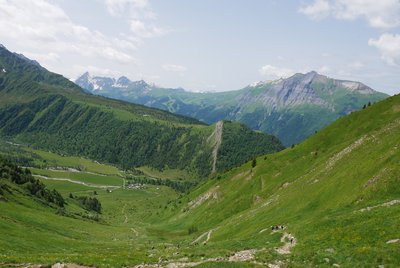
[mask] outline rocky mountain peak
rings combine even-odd
[[[121,76],[121,77],[117,79],[116,84],[122,86],[127,86],[132,82],[125,76]]]
[[[88,91],[92,91],[93,89],[93,84],[91,82],[91,77],[89,73],[90,72],[86,72],[78,78],[76,79],[75,83],[85,90]]]
[[[87,80],[90,76],[89,72],[87,70],[85,73],[81,75],[78,79],[83,78],[87,78]]]

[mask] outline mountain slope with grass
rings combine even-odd
[[[257,249],[253,260],[264,261],[292,267],[330,266],[336,263],[342,267],[375,267],[381,265],[388,267],[397,267],[400,263],[398,252],[400,248],[400,231],[397,227],[400,223],[400,168],[398,164],[400,160],[400,96],[395,96],[338,120],[301,144],[273,155],[258,157],[255,165],[250,162],[241,167],[217,176],[184,198],[186,205],[179,208],[167,225],[171,231],[191,228],[197,231],[193,239],[205,232],[212,232],[211,238],[206,240],[207,247],[201,249],[210,253],[217,248],[226,248],[238,250]],[[279,252],[279,238],[287,234],[294,238],[295,245]],[[271,230],[271,226],[283,225],[285,229]],[[206,241],[204,237],[198,243]]]
[[[102,205],[102,213],[97,221],[84,218],[74,218],[67,215],[80,215],[82,208],[77,207],[75,196],[93,193],[93,187],[57,180],[65,171],[58,171],[56,177],[43,180],[47,187],[55,189],[61,193],[66,201],[66,216],[57,215],[52,207],[43,206],[23,195],[6,196],[8,202],[0,201],[0,226],[9,236],[3,237],[0,243],[3,264],[24,263],[53,264],[58,262],[109,267],[337,267],[398,267],[400,263],[399,252],[400,246],[400,190],[399,186],[400,170],[399,164],[400,158],[400,96],[394,96],[336,121],[299,145],[274,154],[260,156],[254,160],[224,173],[216,173],[211,179],[184,195],[162,186],[149,186],[138,190],[119,187],[110,192],[97,188],[97,197]],[[58,166],[67,160],[60,156]],[[212,136],[218,136],[218,130]]]
[[[361,108],[365,105],[384,99],[387,95],[376,91],[359,82],[333,79],[315,72],[311,72],[304,74],[296,74],[286,79],[255,83],[240,90],[214,93],[196,93],[178,89],[163,88],[148,84],[144,81],[131,81],[125,77],[117,79],[106,77],[92,77],[89,73],[85,73],[75,81],[77,85],[94,94],[128,101],[149,106],[192,117],[211,124],[224,119],[244,123],[252,129],[274,134],[287,146],[298,143],[338,118]]]
[[[216,126],[209,126],[194,119],[147,107],[87,94],[80,88],[60,75],[49,72],[37,63],[21,55],[13,53],[0,46],[0,88],[0,135],[5,138],[62,154],[77,155],[109,163],[116,164],[126,169],[147,166],[160,170],[184,170],[193,177],[204,178],[213,171],[212,165],[216,160],[217,172],[243,163],[256,155],[277,151],[283,148],[279,140],[270,135],[250,131],[246,128],[233,124],[224,124],[226,130],[221,138],[236,141],[230,144],[230,149],[236,152],[235,159],[219,151],[224,146],[216,148],[215,139],[211,136]],[[216,149],[217,153],[213,157],[212,152]],[[228,130],[235,127],[234,131]]]

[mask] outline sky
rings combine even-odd
[[[217,0],[17,0],[0,0],[0,43],[9,49],[36,60],[43,66],[70,79],[75,79],[86,71],[92,75],[113,77],[126,76],[132,80],[143,80],[163,87],[182,88],[193,91],[223,91],[240,89],[253,82],[288,77],[298,72],[305,73],[313,70],[333,78],[360,81],[379,91],[391,94],[400,93],[400,0]]]

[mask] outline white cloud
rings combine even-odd
[[[51,52],[49,53],[33,53],[29,52],[24,54],[24,56],[28,57],[28,58],[37,60],[39,63],[42,62],[58,62],[60,61],[60,57],[59,54]]]
[[[187,68],[185,66],[172,64],[165,64],[161,67],[165,70],[171,72],[182,73],[186,72]]]
[[[294,74],[295,72],[292,70],[287,68],[283,68],[270,65],[264,65],[259,69],[259,73],[262,75],[272,79],[279,78],[285,78],[290,76]]]
[[[314,2],[308,5],[303,6],[299,8],[299,12],[304,14],[313,19],[320,19],[330,15],[338,19],[347,20],[354,20],[359,18],[363,18],[368,22],[371,27],[384,29],[397,27],[400,26],[400,0],[320,0],[314,0]]]
[[[156,25],[155,22],[157,15],[151,8],[148,0],[105,0],[105,4],[108,11],[111,15],[121,17],[125,17],[130,24],[130,28],[133,34],[139,38],[150,38],[159,37],[165,35],[171,31],[167,28],[161,27]]]
[[[105,4],[107,9],[110,14],[116,16],[120,15],[125,12],[129,11],[130,12],[135,12],[135,10],[139,10],[144,9],[148,6],[148,0],[105,0]]]
[[[300,12],[308,16],[313,19],[321,19],[328,16],[331,10],[331,8],[330,3],[326,0],[315,0],[313,4],[308,5],[301,7],[300,6],[299,12]]]
[[[170,32],[169,31],[169,30],[157,27],[158,26],[150,25],[145,25],[144,21],[138,20],[132,20],[131,23],[130,27],[133,33],[139,37],[142,38],[149,38],[162,36]]]
[[[55,55],[70,53],[86,57],[106,59],[122,63],[129,63],[135,60],[129,53],[135,46],[132,41],[125,39],[107,37],[100,32],[91,30],[88,28],[73,22],[61,8],[44,0],[37,0],[33,1],[25,0],[14,1],[4,0],[0,0],[0,38],[5,40],[9,39],[16,40],[21,43],[29,43],[29,48],[28,53],[33,50],[47,51],[49,53],[46,57],[39,55],[38,59],[43,59],[48,61],[54,60]]]
[[[370,39],[368,42],[369,45],[375,47],[380,51],[382,59],[387,63],[390,65],[400,65],[400,35],[398,34],[391,34],[385,33],[380,36],[379,39]]]

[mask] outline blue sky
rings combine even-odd
[[[75,78],[87,70],[93,75],[118,77],[126,74],[132,81],[141,79],[166,87],[180,87],[196,91],[218,91],[239,89],[255,81],[275,79],[313,70],[335,78],[361,81],[377,90],[392,94],[400,92],[400,0],[303,0],[299,1],[251,0],[91,0],[80,1],[70,0],[0,0],[0,42],[10,50],[19,52],[38,61],[49,70],[60,73],[69,78]]]

